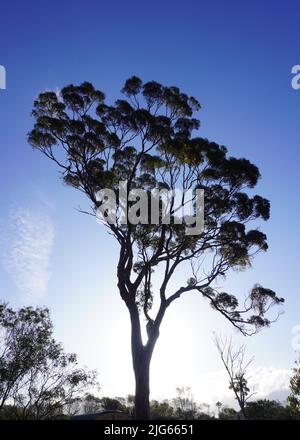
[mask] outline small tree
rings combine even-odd
[[[296,365],[293,369],[292,372],[292,376],[290,380],[290,389],[291,393],[288,398],[288,400],[289,406],[293,414],[300,418],[300,360],[296,361]]]
[[[3,302],[0,306],[0,412],[11,395],[12,391],[28,372],[32,368],[43,360],[43,351],[51,336],[52,328],[48,309],[25,307],[15,311]]]
[[[82,400],[82,409],[84,414],[89,414],[98,412],[102,410],[102,406],[100,398],[90,393],[86,393]]]
[[[125,409],[124,405],[118,398],[102,397],[100,400],[102,410],[122,411],[126,410]]]
[[[221,420],[230,420],[235,419],[237,415],[237,411],[234,409],[229,407],[223,406],[221,410],[220,410],[218,414],[218,418]]]
[[[197,403],[196,403],[189,387],[176,387],[177,396],[173,399],[173,403],[175,414],[175,418],[179,419],[190,420],[197,418],[198,408],[199,410]]]
[[[174,409],[173,407],[168,400],[159,401],[155,400],[150,401],[151,414],[151,418],[155,420],[166,419],[172,419],[174,415]]]
[[[223,364],[229,377],[229,388],[233,391],[240,408],[243,417],[246,418],[245,406],[247,401],[256,393],[251,393],[248,384],[247,372],[249,367],[253,360],[253,357],[249,360],[245,360],[245,346],[241,346],[236,349],[233,347],[232,339],[223,341],[221,338],[215,337],[215,343],[221,358]]]
[[[81,396],[77,396],[67,400],[69,401],[67,401],[64,405],[62,411],[64,416],[69,417],[77,415],[81,413],[82,403],[82,398]]]
[[[53,327],[50,318],[48,309],[25,307],[15,312],[6,305],[1,305],[1,321],[2,339],[0,345],[1,352],[0,365],[0,371],[1,411],[4,407],[4,403],[8,401],[13,404],[14,412],[14,417],[24,419],[28,418],[41,419],[50,418],[62,413],[65,405],[71,404],[80,393],[88,387],[97,385],[95,372],[86,370],[82,368],[78,368],[75,354],[65,354],[61,345],[52,338]]]
[[[108,211],[105,224],[118,243],[120,251],[117,265],[117,283],[120,295],[129,312],[131,325],[131,346],[135,384],[135,409],[137,418],[148,419],[150,415],[149,400],[149,384],[150,364],[162,321],[169,306],[183,295],[192,291],[208,300],[211,306],[245,334],[250,334],[271,323],[266,314],[270,307],[283,301],[271,290],[255,285],[242,307],[234,295],[218,290],[214,284],[218,277],[224,276],[233,268],[244,268],[250,265],[252,257],[258,252],[267,250],[266,235],[257,229],[247,229],[246,225],[254,219],[269,219],[270,202],[259,195],[250,196],[247,189],[255,187],[260,175],[258,168],[246,159],[239,159],[228,156],[226,147],[192,135],[199,126],[199,121],[193,116],[200,108],[198,101],[175,87],[166,87],[154,81],[144,83],[136,76],[125,81],[123,96],[112,105],[105,103],[105,94],[86,82],[78,86],[71,85],[63,88],[60,93],[46,92],[40,94],[34,105],[35,126],[29,135],[29,143],[57,165],[65,183],[84,193],[93,205],[88,213],[96,216],[97,210],[106,206],[105,196],[98,196],[102,189],[111,189],[116,196],[116,206]],[[189,215],[179,223],[174,192],[192,190],[193,196],[182,199],[182,206],[197,205],[196,189],[205,191],[204,219],[204,230],[192,236]],[[169,222],[164,221],[164,205],[162,199],[157,210],[148,205],[147,214],[140,212],[141,196],[129,197],[133,190],[143,189],[149,196],[152,191],[169,190]],[[172,291],[169,282],[180,267],[186,268],[188,262],[191,266],[189,279]],[[161,276],[158,287],[153,288],[153,274],[157,268]],[[147,339],[143,342],[141,315],[145,319]],[[125,208],[120,196],[125,191]],[[126,185],[123,191],[119,183],[125,181]],[[207,255],[206,264],[201,264]],[[129,213],[135,214],[133,221]],[[122,221],[125,213],[126,223]]]
[[[22,409],[20,418],[43,419],[51,418],[63,413],[64,406],[69,403],[74,403],[74,398],[77,397],[89,387],[96,385],[96,376],[95,372],[89,372],[82,368],[78,368],[75,354],[64,354],[61,346],[53,341],[44,352],[45,357],[43,361],[31,368],[22,379],[16,383],[12,393],[12,398],[15,406]]]
[[[220,412],[221,410],[223,405],[222,402],[218,401],[216,402],[217,414],[219,418]]]
[[[134,416],[134,412],[135,396],[131,394],[128,394],[125,399],[125,403],[124,404],[126,408],[126,412],[132,416]]]

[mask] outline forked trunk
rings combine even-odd
[[[127,301],[126,304],[129,311],[131,324],[131,345],[133,366],[135,378],[135,418],[141,420],[148,420],[150,417],[150,412],[149,391],[150,387],[149,382],[150,364],[154,348],[159,335],[159,327],[165,312],[165,308],[162,305],[158,313],[156,323],[151,326],[151,330],[147,330],[148,334],[148,340],[146,346],[143,345],[139,312],[135,302],[131,301]]]
[[[131,327],[131,343],[132,357],[135,380],[135,419],[148,420],[150,417],[149,390],[149,375],[151,355],[149,355],[149,350],[143,345],[141,333],[140,320],[137,308],[132,308],[130,311]]]

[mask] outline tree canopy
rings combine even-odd
[[[247,189],[254,187],[260,177],[259,169],[247,159],[239,159],[229,156],[226,147],[199,137],[192,137],[193,131],[199,128],[200,121],[192,116],[201,107],[195,98],[182,92],[176,87],[166,87],[154,81],[144,83],[136,76],[126,81],[122,90],[124,98],[117,100],[113,106],[106,103],[104,93],[94,88],[92,84],[85,82],[79,86],[69,85],[58,93],[48,92],[41,93],[34,104],[33,116],[36,120],[34,128],[29,135],[29,141],[33,147],[41,151],[59,166],[64,182],[84,192],[92,202],[92,209],[96,209],[100,202],[96,196],[97,191],[106,188],[118,189],[118,182],[128,180],[128,190],[141,187],[147,190],[158,188],[204,189],[205,199],[205,229],[201,234],[193,236],[185,235],[186,224],[154,225],[114,224],[107,225],[121,245],[121,255],[118,268],[119,283],[123,299],[128,302],[131,292],[135,291],[135,301],[140,305],[148,322],[151,318],[148,312],[152,302],[151,279],[153,271],[160,263],[165,263],[165,274],[160,291],[161,300],[167,305],[187,291],[196,290],[209,300],[213,308],[219,311],[245,333],[269,324],[265,314],[271,304],[283,302],[272,290],[257,285],[251,290],[246,308],[241,311],[237,298],[226,292],[218,292],[210,285],[220,275],[225,275],[230,268],[240,268],[250,265],[252,257],[259,251],[267,251],[266,235],[258,229],[247,229],[246,224],[253,219],[269,219],[270,202],[259,195],[249,196]],[[170,276],[183,261],[199,260],[208,251],[212,256],[212,267],[207,277],[195,270],[192,278],[167,299],[165,292]],[[137,275],[135,279],[131,279],[134,271]],[[246,311],[255,312],[247,316]]]

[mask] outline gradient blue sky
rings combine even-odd
[[[26,135],[33,125],[30,116],[33,101],[39,92],[49,89],[56,90],[67,84],[91,81],[111,99],[118,97],[124,80],[134,74],[145,80],[156,80],[167,85],[176,85],[198,98],[202,106],[200,135],[226,145],[234,155],[247,157],[259,166],[263,177],[256,190],[272,201],[271,221],[262,225],[268,236],[270,251],[257,257],[251,270],[231,274],[225,285],[234,293],[244,295],[256,281],[273,289],[286,298],[285,313],[274,326],[247,340],[249,355],[256,356],[254,376],[262,395],[285,387],[287,375],[296,356],[291,344],[293,326],[300,324],[299,267],[299,136],[300,92],[291,88],[291,67],[300,63],[299,42],[300,7],[297,1],[276,2],[200,1],[109,1],[13,1],[2,3],[0,23],[0,62],[7,70],[7,90],[0,90],[1,200],[0,212],[1,252],[0,286],[1,297],[16,306],[33,303],[50,306],[57,338],[62,341],[67,349],[78,353],[80,362],[99,370],[103,394],[120,395],[133,391],[129,346],[129,329],[127,312],[118,296],[115,284],[116,244],[92,218],[79,214],[74,208],[85,205],[85,200],[75,191],[62,185],[53,164],[27,146]],[[152,393],[154,397],[170,396],[177,385],[191,386],[198,400],[226,400],[228,396],[220,364],[212,340],[212,330],[231,335],[232,329],[198,297],[190,295],[169,310],[153,360],[152,377]],[[177,281],[186,280],[186,274],[182,274]],[[213,390],[216,383],[221,391]]]

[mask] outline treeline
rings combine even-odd
[[[176,388],[177,395],[174,399],[155,400],[151,400],[150,404],[151,414],[151,418],[155,420],[199,420],[236,420],[244,418],[240,411],[217,402],[212,408],[209,404],[197,404],[193,397],[189,388]],[[105,411],[120,411],[128,414],[133,417],[134,411],[134,395],[129,395],[125,398],[119,397],[112,398],[108,397],[99,398],[91,394],[89,394],[73,403],[70,408],[65,408],[65,416],[68,411],[68,416],[79,414],[93,414]],[[272,420],[288,420],[297,419],[297,415],[293,411],[290,406],[282,404],[274,400],[261,399],[252,402],[248,402],[245,407],[246,418],[250,420],[261,420],[265,419]]]
[[[105,411],[117,411],[127,414],[133,418],[134,416],[134,396],[129,394],[126,398],[118,397],[98,397],[92,394],[88,393],[81,397],[71,399],[62,406],[53,405],[52,411],[47,414],[37,414],[34,407],[29,407],[24,413],[24,407],[20,407],[12,405],[4,405],[0,411],[0,420],[8,419],[12,420],[33,419],[66,419],[72,420],[73,416],[83,415],[93,415],[101,413]],[[206,404],[199,405],[194,401],[192,397],[187,397],[184,387],[177,390],[177,397],[160,401],[154,400],[150,401],[151,415],[151,419],[156,420],[237,420],[245,418],[240,411],[217,402],[215,409]],[[273,400],[263,399],[251,402],[248,402],[245,407],[246,419],[251,420],[293,420],[300,419],[293,412],[289,406]]]

